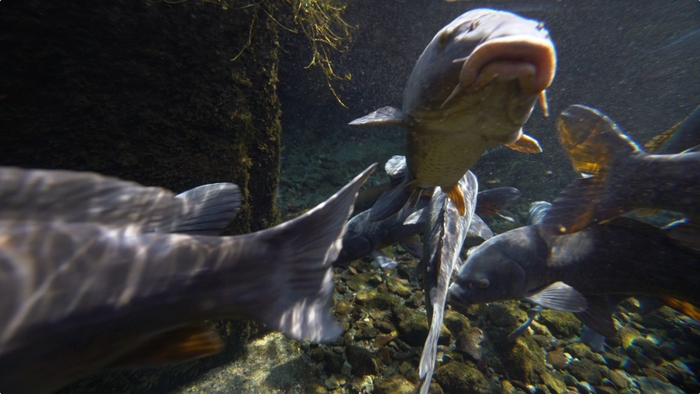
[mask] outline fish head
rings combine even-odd
[[[520,232],[514,233],[517,229],[499,235],[488,240],[473,250],[461,268],[456,280],[449,289],[449,296],[450,302],[468,305],[523,298],[527,292],[527,274],[522,259],[529,258],[527,251],[522,249],[520,244],[526,240],[521,238],[527,235]]]
[[[507,129],[495,137],[499,143],[511,143],[520,137],[519,130],[529,117],[537,99],[552,82],[556,68],[556,57],[554,45],[547,31],[540,22],[524,18],[509,12],[486,9],[477,9],[465,13],[439,31],[428,45],[418,60],[409,79],[404,94],[403,114],[409,123],[421,123],[430,128],[446,129],[457,128],[465,129],[465,119],[481,118],[482,123],[489,121],[483,129]],[[501,124],[505,127],[487,127],[493,124]]]

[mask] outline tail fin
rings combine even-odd
[[[342,246],[342,237],[345,230],[347,221],[352,212],[354,203],[360,188],[375,169],[376,163],[365,170],[342,189],[327,200],[303,215],[268,230],[258,233],[261,241],[275,254],[271,257],[278,259],[270,264],[271,272],[267,272],[270,287],[256,292],[256,297],[263,295],[267,296],[252,313],[273,329],[284,332],[288,336],[294,339],[308,339],[315,342],[324,342],[333,340],[342,333],[342,329],[333,318],[330,310],[334,288],[332,264],[337,258]]]
[[[546,214],[543,221],[546,230],[553,234],[567,234],[576,232],[586,228],[595,223],[606,220],[625,212],[624,207],[618,205],[610,189],[614,187],[613,172],[632,155],[640,152],[639,147],[621,131],[613,121],[595,109],[579,105],[573,105],[566,109],[561,115],[558,121],[560,143],[568,154],[576,171],[590,176],[583,179],[579,179],[570,184],[554,202]]]
[[[418,391],[421,394],[427,394],[429,390],[430,385],[434,371],[436,362],[438,340],[443,326],[444,302],[443,303],[443,308],[438,307],[434,307],[429,331],[423,350],[420,361],[419,369],[420,387]]]

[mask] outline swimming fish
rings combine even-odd
[[[438,188],[435,192],[424,212],[426,217],[423,235],[424,253],[419,265],[422,270],[427,315],[430,326],[419,364],[420,393],[424,394],[428,392],[436,361],[438,339],[443,324],[445,303],[448,289],[453,272],[461,263],[459,255],[475,212],[478,183],[476,176],[468,170],[458,184],[465,199],[466,214],[462,215],[451,201],[449,197]]]
[[[664,209],[681,213],[697,224],[700,219],[700,183],[697,178],[700,173],[700,153],[691,149],[681,154],[648,154],[621,131],[613,121],[596,109],[580,105],[574,105],[567,108],[560,116],[557,123],[560,141],[570,158],[576,171],[588,175],[571,183],[552,204],[543,221],[546,230],[553,234],[570,234],[635,209],[643,208],[654,209]]]
[[[402,109],[383,107],[370,114],[352,121],[350,125],[399,125],[405,127],[407,145],[406,152],[408,171],[400,183],[382,195],[372,209],[370,220],[377,221],[386,218],[399,211],[409,199],[417,202],[421,190],[439,186],[452,200],[461,216],[467,212],[457,183],[487,149],[500,145],[505,145],[516,150],[531,153],[542,152],[538,142],[522,132],[522,127],[528,119],[538,98],[546,111],[545,89],[550,86],[556,71],[556,57],[554,45],[542,23],[524,18],[512,13],[488,9],[476,9],[463,14],[439,31],[427,46],[416,63],[404,90]]]
[[[502,214],[501,210],[509,207],[521,197],[522,193],[517,188],[511,187],[500,187],[478,192],[477,201],[476,212],[480,214],[494,215],[513,223],[515,220],[511,217]]]
[[[369,219],[371,210],[363,211],[349,220],[346,233],[343,237],[343,247],[334,265],[341,266],[368,255],[372,256],[382,268],[392,269],[398,264],[380,250],[393,245],[399,244],[414,257],[421,258],[423,253],[423,247],[416,237],[422,232],[424,225],[422,221],[422,210],[427,206],[432,196],[424,195],[419,200],[415,207],[406,206],[397,213],[381,221],[373,222]],[[484,212],[501,216],[499,212],[503,208],[511,204],[514,199],[520,196],[520,192],[514,188],[503,187],[478,193],[476,207],[476,212],[473,216],[468,232],[468,236],[479,237],[485,240],[492,237],[493,233],[485,222],[481,219],[477,213]],[[393,178],[406,169],[405,156],[395,156],[386,163],[386,170]]]
[[[493,237],[474,249],[463,265],[456,280],[449,289],[450,301],[467,305],[498,301],[524,299],[547,308],[576,313],[583,323],[604,336],[614,336],[616,332],[611,318],[612,308],[605,296],[623,296],[666,297],[700,306],[700,272],[697,268],[700,255],[697,251],[679,246],[660,229],[642,222],[622,217],[603,225],[594,226],[573,234],[557,236],[549,234],[541,224],[518,228]]]
[[[332,263],[340,252],[342,235],[359,188],[376,168],[372,165],[329,199],[299,217],[266,230],[238,236],[215,236],[163,233],[180,227],[185,217],[194,220],[191,214],[200,203],[211,206],[240,204],[235,193],[213,201],[190,201],[197,191],[177,197],[167,190],[143,186],[93,174],[0,168],[0,285],[0,385],[2,392],[49,393],[85,375],[108,368],[153,365],[183,361],[213,354],[223,347],[220,337],[202,324],[203,320],[243,315],[260,321],[292,338],[323,342],[333,340],[343,331],[329,312],[334,289]],[[209,216],[197,230],[220,219]],[[15,212],[6,212],[6,202]],[[202,210],[204,217],[214,211]]]

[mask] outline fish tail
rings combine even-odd
[[[437,345],[443,324],[444,306],[441,309],[441,305],[434,305],[432,309],[432,316],[428,335],[425,343],[419,364],[419,376],[420,382],[419,393],[424,394],[428,393],[435,367],[437,351]]]
[[[625,212],[625,208],[619,205],[620,201],[615,198],[615,189],[621,189],[617,181],[624,178],[617,173],[622,166],[631,156],[640,152],[640,148],[620,130],[614,122],[597,110],[580,105],[572,105],[563,112],[557,122],[560,142],[570,158],[575,171],[586,174],[586,178],[576,180],[569,185],[554,202],[546,214],[543,221],[546,230],[553,234],[570,234],[584,229],[595,223],[599,223]]]
[[[334,282],[333,263],[337,258],[342,246],[342,236],[346,229],[346,223],[352,212],[354,203],[360,188],[375,169],[376,164],[367,169],[333,196],[310,211],[301,216],[265,231],[266,235],[261,241],[266,247],[275,251],[266,259],[273,259],[272,272],[266,272],[267,280],[259,291],[267,297],[253,309],[253,317],[257,317],[273,329],[285,333],[288,337],[299,340],[306,339],[315,342],[328,342],[340,335],[343,331],[331,314],[332,297],[335,289]]]

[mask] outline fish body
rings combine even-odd
[[[419,242],[415,242],[416,238],[423,230],[424,225],[422,211],[428,204],[432,197],[425,195],[418,200],[416,207],[406,206],[397,213],[383,220],[374,222],[370,220],[371,209],[361,212],[349,220],[346,232],[343,237],[343,247],[334,265],[342,266],[368,255],[372,255],[384,268],[392,268],[397,264],[392,259],[380,252],[384,248],[399,244],[410,253],[416,257],[422,257],[422,246]],[[521,196],[519,189],[508,187],[501,187],[477,193],[476,211],[472,218],[468,231],[468,235],[488,239],[492,237],[493,233],[485,222],[479,217],[479,213],[503,216],[499,212]],[[405,157],[396,155],[387,165],[392,178],[406,169]],[[410,216],[417,217],[416,220],[407,220]]]
[[[352,121],[350,125],[400,125],[405,127],[408,171],[402,182],[383,194],[373,208],[371,220],[381,220],[396,212],[419,190],[439,186],[456,205],[461,215],[467,213],[457,183],[487,149],[502,144],[523,152],[538,153],[542,151],[537,141],[522,133],[522,127],[529,117],[538,98],[544,103],[544,90],[553,82],[556,66],[555,49],[548,32],[539,22],[523,18],[513,13],[488,9],[476,9],[463,14],[438,32],[420,56],[409,78],[404,91],[402,109],[384,107],[364,117]]]
[[[449,292],[451,301],[469,305],[497,301],[525,299],[547,308],[573,312],[589,327],[606,336],[615,335],[610,316],[610,305],[603,297],[612,295],[621,296],[670,297],[700,306],[700,272],[697,268],[700,255],[691,249],[680,247],[659,229],[632,219],[621,218],[607,224],[594,226],[573,234],[558,236],[550,235],[540,223],[515,229],[494,237],[474,249],[461,269]]]
[[[453,271],[458,267],[461,262],[459,256],[475,210],[478,190],[478,181],[472,172],[468,171],[459,182],[459,186],[465,199],[465,204],[467,211],[466,215],[461,215],[445,193],[437,189],[424,213],[427,217],[423,233],[424,253],[420,265],[423,270],[423,285],[426,302],[426,311],[430,326],[419,364],[420,394],[428,392],[436,361],[438,338],[443,325],[444,311],[447,293]]]
[[[330,341],[343,332],[329,312],[334,288],[331,262],[337,257],[345,225],[359,188],[373,170],[373,165],[325,202],[300,217],[259,232],[237,236],[215,236],[163,233],[153,229],[170,229],[172,220],[180,224],[182,201],[190,201],[191,193],[178,197],[163,189],[151,188],[91,174],[64,172],[23,172],[11,168],[20,188],[8,191],[2,183],[3,201],[14,201],[14,207],[21,210],[19,194],[25,199],[25,206],[32,207],[39,201],[56,215],[28,212],[26,216],[0,211],[0,386],[4,392],[49,393],[83,376],[108,368],[177,362],[213,354],[222,347],[221,339],[201,324],[204,320],[232,316],[252,317],[296,340]],[[74,200],[50,202],[50,193],[41,193],[43,185],[56,185],[56,196],[82,195],[84,214]],[[228,197],[208,205],[240,203]],[[0,168],[0,179],[6,175]]]
[[[576,171],[589,175],[571,183],[552,204],[544,218],[543,223],[548,232],[555,234],[570,234],[635,209],[663,209],[682,213],[694,222],[700,222],[700,183],[697,178],[700,173],[700,152],[688,152],[681,154],[648,154],[633,141],[609,118],[595,109],[580,105],[572,105],[564,111],[557,122],[561,144],[567,152]]]

